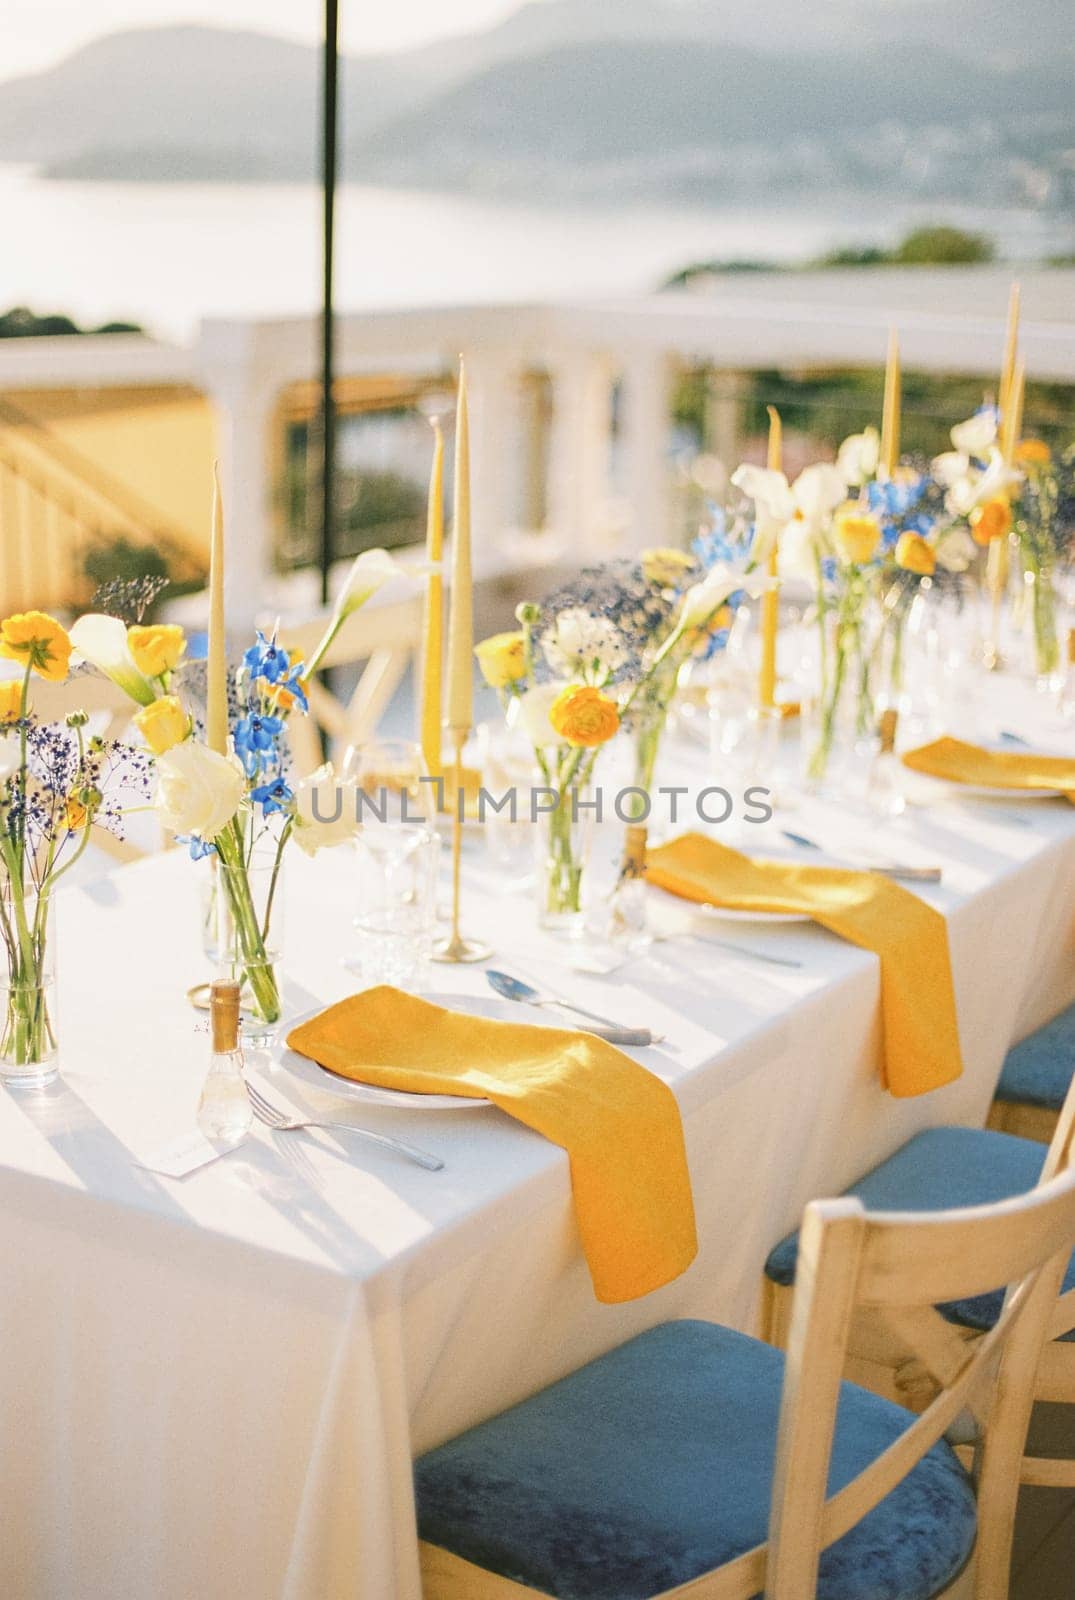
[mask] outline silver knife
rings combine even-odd
[[[930,883],[942,882],[943,870],[940,866],[917,866],[899,863],[875,863],[867,861],[849,863],[854,869],[877,873],[893,880]],[[822,845],[806,836],[787,830],[781,830],[782,836],[791,843],[806,849],[827,855],[834,863],[839,859],[830,854]]]

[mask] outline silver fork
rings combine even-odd
[[[347,1121],[318,1118],[293,1118],[266,1100],[251,1083],[247,1081],[246,1090],[254,1114],[261,1123],[277,1132],[310,1129],[340,1129],[354,1134],[403,1156],[429,1171],[441,1171],[445,1164],[440,1158],[396,1138],[375,1132]]]

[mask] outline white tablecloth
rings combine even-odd
[[[949,917],[966,1071],[960,1082],[926,1097],[897,1102],[879,1088],[878,961],[811,926],[724,928],[739,943],[802,959],[802,970],[765,965],[699,942],[669,941],[605,979],[568,972],[533,927],[529,905],[498,895],[478,849],[469,878],[466,926],[494,942],[501,966],[551,980],[584,1004],[667,1033],[667,1044],[645,1058],[674,1088],[682,1107],[701,1236],[699,1259],[679,1281],[638,1303],[610,1308],[594,1301],[575,1232],[565,1155],[497,1111],[368,1113],[368,1120],[444,1154],[447,1170],[431,1175],[347,1138],[256,1134],[240,1151],[181,1182],[152,1176],[132,1161],[190,1126],[209,1047],[183,995],[206,972],[197,945],[196,870],[177,852],[68,891],[61,909],[63,1085],[45,1094],[0,1094],[0,1200],[2,1493],[5,1515],[0,1591],[12,1600],[344,1600],[418,1600],[410,1458],[645,1327],[685,1313],[755,1328],[763,1257],[814,1195],[836,1192],[924,1125],[982,1122],[1007,1046],[1075,998],[1075,809],[1056,801],[998,806],[949,803],[913,811],[890,828],[891,847],[944,863],[944,885],[926,893]],[[345,854],[291,862],[287,963],[289,1008],[296,1013],[354,987],[338,956],[348,944],[352,884]],[[439,984],[458,993],[487,994],[480,970],[436,968]],[[788,822],[802,831],[840,821],[824,809]]]

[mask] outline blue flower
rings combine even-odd
[[[261,806],[263,816],[268,816],[273,813],[283,813],[293,799],[293,793],[282,776],[255,787],[251,792],[252,801]]]
[[[304,712],[308,711],[308,702],[306,693],[301,681],[303,676],[304,666],[302,662],[297,662],[280,678],[276,682],[277,689],[288,692]]]
[[[279,765],[279,756],[275,747],[275,741],[284,729],[283,718],[262,712],[252,712],[235,723],[234,731],[235,750],[241,759],[248,776],[253,776],[260,769]]]
[[[254,679],[264,679],[275,685],[288,675],[290,664],[289,653],[274,641],[266,638],[262,631],[258,629],[255,644],[246,651],[243,658],[244,664]]]
[[[194,861],[200,860],[209,855],[216,853],[216,845],[210,841],[206,841],[197,835],[184,836],[176,835],[176,843],[188,843],[190,859]]]

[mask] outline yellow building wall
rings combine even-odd
[[[215,416],[210,402],[195,389],[177,386],[15,391],[0,396],[46,428],[64,444],[159,512],[196,557],[207,559],[211,513],[212,467],[215,451]]]

